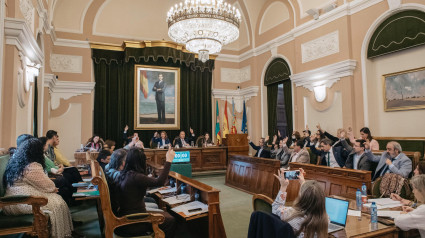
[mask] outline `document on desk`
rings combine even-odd
[[[350,216],[361,217],[361,211],[357,210],[353,210],[349,209],[348,212],[348,214],[346,215]]]
[[[395,201],[389,198],[381,198],[377,199],[369,199],[368,202],[370,202],[365,204],[362,206],[369,207],[370,207],[372,202],[375,202],[377,206],[378,209],[382,209],[398,207],[402,206],[403,205],[399,202],[401,201]]]
[[[166,186],[162,187],[153,189],[147,191],[148,194],[152,194],[158,192],[161,194],[173,193],[177,191],[177,188],[175,187]]]
[[[179,204],[181,203],[190,201],[191,198],[189,194],[180,194],[180,195],[169,197],[162,200],[170,205]]]
[[[188,203],[172,208],[173,211],[177,213],[182,213],[187,217],[208,212],[208,205],[198,201],[195,201]]]
[[[402,211],[378,211],[377,215],[379,216],[377,217],[388,217],[395,218],[399,216],[400,216],[401,212]]]

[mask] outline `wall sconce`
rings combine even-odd
[[[326,98],[326,85],[321,85],[319,86],[314,86],[313,91],[314,91],[314,95],[317,102],[323,102]]]
[[[319,17],[319,10],[315,8],[313,8],[308,10],[305,12],[314,18],[314,20],[317,20]]]

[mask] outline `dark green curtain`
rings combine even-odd
[[[293,123],[292,96],[292,89],[291,80],[289,79],[283,81],[284,98],[285,102],[286,117],[287,123],[287,135],[291,135],[293,130]]]
[[[95,134],[99,134],[102,138],[115,140],[118,146],[122,145],[122,135],[125,125],[129,126],[129,133],[138,132],[139,136],[147,147],[155,131],[154,130],[133,131],[134,125],[134,74],[135,64],[175,67],[180,67],[180,129],[188,132],[191,126],[197,136],[206,132],[211,134],[212,120],[211,95],[212,75],[212,71],[214,67],[214,60],[209,60],[204,64],[198,61],[192,54],[184,53],[180,53],[176,50],[164,47],[160,48],[156,49],[148,48],[142,49],[128,48],[123,52],[93,49],[92,54],[94,65],[94,72],[96,84],[95,89],[94,116],[93,128]],[[165,130],[171,140],[178,135],[179,130]]]
[[[274,83],[276,84],[271,84],[267,86],[267,98],[268,118],[268,135],[272,137],[277,134],[277,128],[276,130],[277,120],[277,105],[278,83]]]

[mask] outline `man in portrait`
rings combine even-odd
[[[158,120],[155,122],[161,123],[165,123],[165,94],[166,84],[163,79],[163,74],[159,73],[158,78],[159,80],[155,82],[153,89],[154,92],[156,92],[155,98],[157,106]]]

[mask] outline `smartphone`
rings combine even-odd
[[[295,180],[298,179],[299,174],[300,176],[300,171],[298,170],[291,170],[289,171],[285,171],[284,174],[285,179],[291,180]]]

